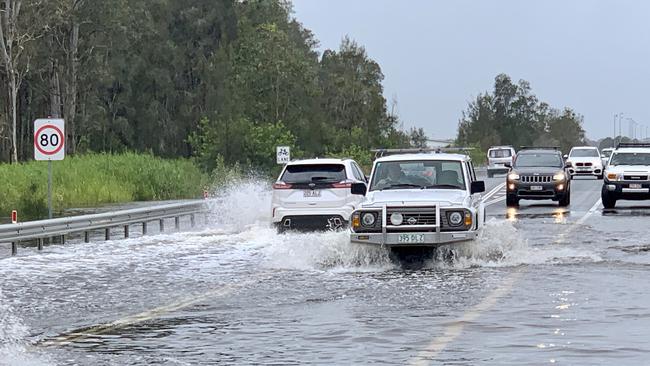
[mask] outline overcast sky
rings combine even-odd
[[[624,112],[624,116],[650,127],[650,1],[539,0],[535,1],[507,0],[482,1],[380,0],[294,0],[295,17],[314,33],[322,49],[337,48],[346,34],[365,47],[369,55],[380,64],[385,75],[385,96],[390,101],[394,96],[398,102],[398,112],[406,127],[423,127],[432,138],[455,137],[458,120],[468,101],[480,93],[492,89],[494,77],[500,73],[507,73],[514,80],[524,79],[530,82],[534,95],[556,108],[571,107],[585,117],[584,127],[589,138],[596,139],[614,134],[614,113]],[[623,135],[628,134],[627,120],[623,125]]]

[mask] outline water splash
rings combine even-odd
[[[26,365],[30,366],[51,365],[51,363],[44,355],[34,352],[30,352],[30,346],[26,340],[28,336],[29,329],[25,326],[21,319],[14,314],[12,307],[8,305],[7,301],[3,296],[0,288],[0,365]]]
[[[215,193],[215,198],[209,201],[210,213],[209,217],[210,221],[209,227],[223,229],[232,232],[240,232],[254,226],[266,226],[270,225],[271,217],[271,207],[272,191],[268,182],[260,179],[251,178],[234,181],[235,182],[223,187]]]

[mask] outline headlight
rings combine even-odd
[[[375,215],[372,213],[364,213],[362,216],[362,220],[363,226],[369,227],[374,225],[374,224],[376,220]]]
[[[608,180],[613,181],[621,180],[621,176],[619,174],[613,173],[607,173],[607,175],[606,175]]]
[[[458,212],[451,212],[448,217],[448,218],[450,225],[454,226],[458,226],[462,224],[464,218],[462,213]]]
[[[403,215],[400,213],[396,213],[398,212],[391,214],[390,220],[392,225],[397,226],[401,225],[403,221]]]
[[[557,172],[553,177],[554,180],[557,181],[562,181],[566,179],[566,176],[564,172]]]
[[[513,172],[508,174],[508,180],[518,180],[520,179],[520,175],[516,173]]]

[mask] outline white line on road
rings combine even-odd
[[[486,194],[483,197],[483,201],[485,202],[497,193],[503,188],[504,188],[506,184],[505,182],[498,185]]]
[[[452,342],[461,335],[466,325],[470,322],[478,318],[482,313],[487,311],[493,307],[498,301],[502,297],[508,294],[512,289],[519,278],[525,273],[526,269],[521,269],[511,274],[505,278],[501,285],[488,294],[482,301],[463,314],[463,316],[448,324],[444,329],[442,335],[437,337],[423,350],[409,362],[409,365],[418,365],[416,366],[428,365]],[[600,198],[580,219],[570,225],[558,238],[555,242],[556,244],[562,241],[567,234],[582,224],[597,211],[601,203]]]

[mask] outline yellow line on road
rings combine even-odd
[[[409,365],[419,366],[428,365],[452,342],[461,335],[466,325],[476,319],[483,313],[492,308],[498,301],[502,297],[510,293],[515,284],[521,276],[525,273],[526,269],[521,269],[511,274],[495,289],[491,292],[479,303],[466,312],[459,318],[448,324],[445,328],[441,336],[434,338],[432,342],[415,357],[409,362]],[[600,198],[581,218],[567,228],[558,238],[555,243],[560,243],[573,230],[584,223],[591,216],[595,213],[601,204]]]
[[[109,323],[101,324],[75,330],[61,334],[53,338],[40,341],[35,345],[48,346],[61,346],[93,336],[102,334],[112,330],[124,328],[131,325],[145,322],[160,317],[164,315],[193,305],[208,299],[227,295],[238,289],[248,286],[263,279],[269,273],[263,273],[259,275],[240,282],[228,284],[205,293],[199,296],[182,300],[174,303],[149,310],[133,315],[122,318]]]

